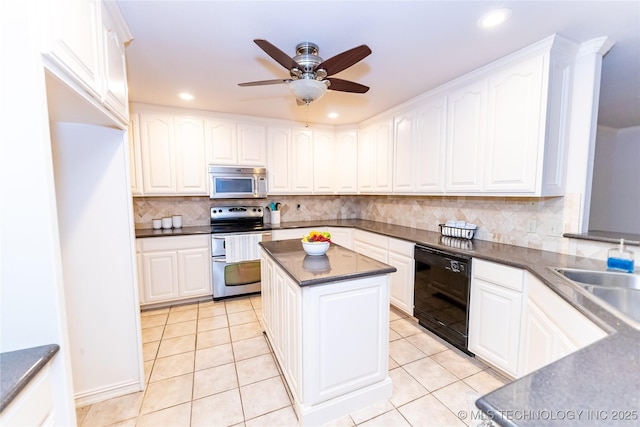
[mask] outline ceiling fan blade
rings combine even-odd
[[[255,81],[251,82],[239,83],[238,86],[244,87],[251,86],[270,85],[275,84],[288,83],[292,81],[289,79],[273,79],[275,80],[271,80]]]
[[[346,92],[357,93],[366,93],[369,89],[369,87],[361,84],[341,79],[335,78],[329,78],[330,85],[328,89],[330,90]]]
[[[371,49],[366,45],[361,45],[359,46],[348,50],[326,60],[316,66],[315,69],[323,69],[327,71],[327,76],[335,74],[357,63],[372,53]]]
[[[266,40],[262,39],[254,39],[254,42],[266,53],[285,68],[289,70],[295,68],[299,68],[299,64],[288,55],[284,52]]]

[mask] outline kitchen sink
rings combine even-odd
[[[640,294],[640,275],[635,274],[607,271],[598,271],[577,269],[561,268],[553,268],[555,272],[579,286],[600,301],[612,307],[630,319],[633,326],[640,329]]]
[[[640,275],[625,273],[621,273],[609,271],[598,271],[575,269],[569,269],[557,268],[556,271],[573,281],[585,285],[590,285],[608,288],[615,288],[640,290]]]

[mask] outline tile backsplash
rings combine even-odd
[[[604,259],[608,245],[591,242],[578,241],[561,237],[563,232],[577,232],[580,210],[580,196],[569,194],[562,197],[540,198],[489,197],[387,196],[274,196],[264,200],[233,200],[213,201],[207,197],[137,197],[133,199],[135,228],[151,228],[151,219],[174,215],[183,215],[183,226],[200,226],[209,224],[210,207],[216,205],[266,205],[272,201],[282,203],[281,222],[330,219],[350,219],[357,218],[383,222],[438,232],[438,225],[450,219],[464,220],[477,225],[476,239],[496,242],[531,248]],[[268,212],[265,218],[268,222]]]

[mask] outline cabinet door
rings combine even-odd
[[[183,250],[178,251],[179,291],[179,297],[207,295],[212,293],[211,272],[211,260],[209,248],[199,248]]]
[[[119,33],[116,22],[107,5],[108,2],[102,2],[102,35],[104,51],[104,92],[105,102],[108,107],[126,121],[129,116],[128,88],[127,84],[126,61],[124,40]]]
[[[487,139],[485,155],[484,190],[500,192],[534,192],[536,188],[536,179],[537,165],[542,162],[543,152],[538,149],[544,145],[544,133],[542,103],[547,97],[542,91],[543,81],[544,56],[540,56],[521,62],[491,75],[488,80]]]
[[[100,43],[99,38],[101,30],[98,17],[100,12],[98,8],[101,3],[91,0],[43,0],[38,3],[41,16],[41,21],[47,30],[46,43],[43,49],[45,56],[53,62],[91,93],[99,97],[101,92],[100,82],[102,78],[101,73]]]
[[[167,114],[140,113],[140,135],[142,158],[144,191],[145,195],[158,194],[176,194],[176,183],[174,162],[173,123],[172,116]]]
[[[388,251],[388,262],[391,266],[396,267],[397,271],[391,274],[390,300],[392,304],[409,315],[413,315],[414,295],[414,276],[415,272],[414,264],[415,262],[413,256],[410,257],[393,251]]]
[[[205,135],[207,151],[207,163],[218,165],[238,165],[238,151],[236,122],[231,120],[217,119],[208,119],[205,125]]]
[[[335,174],[334,181],[334,187],[337,194],[357,193],[358,189],[358,135],[356,130],[350,130],[348,131],[338,131],[336,135],[334,157],[334,164],[332,168],[332,173]]]
[[[328,227],[327,230],[331,235],[331,240],[332,242],[349,249],[353,249],[353,229],[346,227]]]
[[[388,250],[383,248],[378,247],[361,241],[355,240],[353,246],[353,250],[358,253],[369,257],[381,262],[386,263],[388,262]]]
[[[313,137],[313,177],[314,193],[319,194],[331,194],[335,193],[335,182],[339,182],[340,177],[336,173],[337,171],[335,166],[338,156],[335,149],[336,145],[333,133],[325,131],[315,131]]]
[[[414,175],[416,172],[416,158],[415,154],[416,150],[415,140],[416,136],[416,129],[415,125],[416,117],[415,110],[413,110],[397,115],[394,119],[394,140],[393,191],[400,193],[411,193],[415,191]]]
[[[206,156],[204,130],[204,121],[198,118],[178,116],[174,118],[174,135],[176,174],[176,191],[180,194],[207,195],[207,165],[204,160]]]
[[[471,295],[469,309],[469,349],[474,353],[512,376],[517,376],[522,310],[522,293],[474,278],[471,288]]]
[[[177,298],[179,294],[178,260],[176,251],[163,251],[159,252],[142,253],[141,258],[143,269],[143,281],[144,303],[160,302]]]
[[[361,193],[370,193],[374,192],[375,186],[374,176],[375,160],[375,133],[373,128],[364,128],[360,134],[358,140],[358,159],[357,163],[358,183],[358,188]]]
[[[486,79],[462,88],[451,93],[448,98],[447,117],[446,190],[452,192],[478,192],[482,190],[482,168],[484,151],[486,87]]]
[[[375,134],[375,167],[374,171],[375,189],[376,193],[387,193],[392,191],[393,150],[393,123],[390,119],[376,125]]]
[[[556,330],[553,324],[536,305],[532,301],[528,301],[527,308],[523,321],[523,340],[527,343],[522,352],[521,361],[522,366],[520,372],[521,375],[525,375],[538,369],[550,363],[555,359],[554,352],[554,346]]]
[[[291,142],[290,146],[291,154],[289,168],[292,174],[291,189],[294,193],[313,193],[314,156],[313,147],[313,136],[312,131],[295,129],[291,131]]]
[[[129,158],[131,190],[133,196],[138,196],[143,194],[143,187],[142,164],[140,141],[139,122],[138,114],[132,114],[128,130]]]
[[[272,127],[267,128],[267,160],[268,188],[270,194],[285,194],[291,192],[291,182],[289,166],[289,156],[290,132],[288,128]]]
[[[249,166],[266,166],[266,127],[262,124],[253,123],[247,122],[238,122],[237,126],[238,164]]]
[[[414,156],[417,160],[415,190],[419,192],[434,193],[441,193],[444,189],[444,175],[446,135],[446,96],[437,96],[423,103],[417,108],[416,126],[417,138]]]

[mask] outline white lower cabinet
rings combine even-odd
[[[469,350],[481,358],[513,377],[518,377],[522,310],[523,308],[524,271],[519,269],[474,258],[472,262],[472,277],[469,310]]]
[[[388,293],[389,279],[387,274],[349,280],[345,280],[314,286],[300,286],[265,252],[261,250],[262,280],[262,313],[266,333],[293,397],[295,411],[301,425],[321,425],[338,418],[356,409],[365,407],[388,398],[391,392],[391,383],[388,377]]]
[[[4,409],[0,415],[0,425],[7,427],[42,426],[52,426],[56,425],[55,418],[53,400],[54,402],[53,385],[50,366],[49,362],[19,393],[8,406]]]
[[[469,349],[479,357],[514,378],[519,378],[561,358],[604,337],[608,334],[577,310],[532,274],[521,269],[474,258],[472,262],[472,276],[469,316]]]
[[[327,227],[326,230],[331,234],[331,238],[332,242],[349,249],[353,251],[353,229],[349,227]]]
[[[550,289],[534,276],[528,273],[527,278],[528,297],[523,318],[523,336],[521,350],[521,359],[520,374],[525,375],[538,369],[573,352],[606,336],[606,332],[596,325]]]
[[[353,235],[353,249],[354,251],[390,265],[396,267],[397,271],[391,274],[390,301],[394,306],[410,315],[413,315],[414,287],[414,268],[415,262],[413,257],[414,243],[398,239],[391,238],[378,234],[355,229]]]
[[[172,301],[208,295],[212,295],[211,272],[210,235],[199,235],[144,238],[137,239],[136,244],[138,255],[140,282],[140,305]]]
[[[272,240],[278,240],[301,239],[312,231],[326,231],[321,227],[316,228],[298,228],[282,229],[272,230]]]
[[[397,239],[389,238],[388,245],[388,264],[394,267],[398,270],[391,275],[390,300],[391,304],[413,317],[414,293],[414,280],[415,270],[414,249],[415,243]]]

